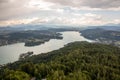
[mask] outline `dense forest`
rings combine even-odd
[[[110,45],[101,44],[97,43],[79,42],[73,42],[75,43],[70,43],[64,46],[66,47],[47,53],[36,55],[31,56],[13,63],[10,63],[0,68],[0,80],[39,80],[43,79],[50,80],[120,80],[120,48]]]

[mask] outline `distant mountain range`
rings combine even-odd
[[[0,27],[0,31],[7,30],[13,31],[17,31],[30,30],[47,30],[49,28],[43,25],[24,25],[20,24],[22,25],[10,26],[4,27]]]
[[[85,27],[77,26],[71,26],[57,25],[36,25],[26,24],[28,25],[24,24],[19,24],[21,25],[10,26],[4,27],[0,27],[0,31],[8,30],[11,31],[17,31],[30,30],[47,30],[53,28],[67,28],[67,29],[71,28],[75,29],[73,28],[78,28],[79,30],[92,29],[97,28],[101,28],[107,30],[109,30],[120,31],[120,24],[115,24],[117,25],[113,24],[106,25],[100,26],[85,26],[87,27],[83,26]]]
[[[110,26],[106,25],[108,26],[89,26],[84,29],[90,29],[101,28],[106,30],[119,31],[120,31],[120,26]]]

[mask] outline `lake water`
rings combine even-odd
[[[61,33],[63,37],[64,38],[60,40],[58,39],[52,39],[47,42],[46,42],[43,44],[37,46],[27,47],[23,45],[26,43],[18,43],[10,45],[8,45],[0,47],[0,64],[5,64],[10,62],[14,62],[14,61],[18,60],[20,54],[23,53],[27,53],[29,51],[33,51],[35,55],[36,54],[44,53],[59,49],[60,48],[64,47],[64,45],[70,43],[70,42],[79,41],[85,41],[92,42],[92,41],[87,39],[80,35],[80,33],[75,31],[67,31],[65,32],[61,32]]]

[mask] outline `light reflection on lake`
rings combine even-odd
[[[36,54],[44,53],[48,52],[58,49],[62,47],[64,47],[64,45],[70,43],[70,42],[79,41],[85,41],[92,42],[92,41],[87,39],[80,35],[80,33],[75,31],[68,31],[64,32],[61,32],[61,33],[63,37],[64,38],[60,40],[58,39],[52,39],[47,42],[46,42],[43,44],[37,46],[27,47],[23,45],[26,43],[18,43],[10,45],[8,45],[0,47],[0,64],[4,64],[9,62],[13,62],[17,60],[18,60],[19,56],[21,53],[25,53],[29,51],[33,51],[35,55]]]

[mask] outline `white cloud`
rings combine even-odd
[[[49,16],[36,18],[24,19],[16,19],[12,20],[0,21],[0,26],[7,25],[5,26],[10,25],[25,24],[51,24],[66,25],[81,26],[91,26],[89,25],[94,26],[98,26],[108,24],[112,24],[110,23],[114,24],[118,24],[120,23],[120,19],[108,20],[104,20],[103,16],[101,15],[94,14],[90,13],[82,14],[72,13],[67,16]]]
[[[114,24],[120,24],[120,19],[115,19],[111,21],[108,23],[113,23],[114,21]]]
[[[54,6],[54,4],[49,2],[46,2],[42,0],[31,0],[27,3],[29,4],[25,6],[35,8],[37,8],[41,10],[51,10],[51,8],[49,7]]]
[[[38,18],[34,18],[30,19],[16,19],[10,20],[0,21],[0,26],[8,26],[21,24],[27,24],[31,23],[31,22],[36,20]]]
[[[90,25],[101,25],[108,24],[108,22],[103,20],[101,15],[91,14],[93,13],[81,14],[75,14],[71,13],[73,14],[69,14],[69,16],[58,16],[60,17],[56,16],[52,17],[47,17],[43,19],[42,18],[38,19],[37,19],[31,23],[36,24],[44,24],[42,23],[47,24],[53,24],[68,25],[76,25],[74,26],[78,25],[76,26],[81,25],[87,26]]]

